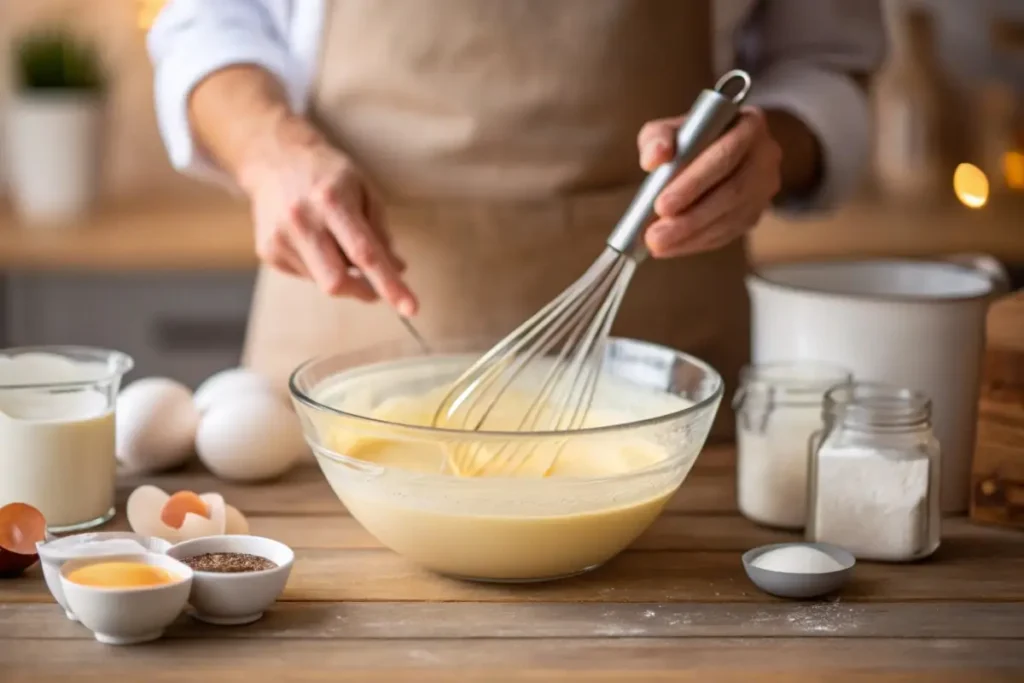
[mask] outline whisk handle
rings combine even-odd
[[[737,69],[723,75],[713,89],[706,89],[699,95],[676,135],[676,152],[674,158],[652,171],[642,184],[633,200],[607,240],[607,246],[639,262],[647,257],[647,249],[641,237],[644,229],[653,215],[655,200],[674,177],[726,131],[736,119],[739,109],[751,86],[751,79],[747,73]],[[738,84],[739,90],[731,92]]]

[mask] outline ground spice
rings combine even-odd
[[[269,559],[256,555],[244,553],[226,552],[222,553],[204,553],[181,560],[195,571],[199,571],[223,573],[238,573],[268,570],[276,568],[278,565]]]

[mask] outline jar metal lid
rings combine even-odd
[[[733,398],[732,407],[742,421],[746,430],[755,429],[762,434],[767,426],[769,418],[777,407],[804,407],[821,409],[825,395],[831,388],[852,383],[852,373],[838,365],[816,361],[798,360],[744,366],[740,375],[740,385]]]
[[[892,429],[911,427],[930,422],[932,407],[931,399],[922,392],[911,389],[878,382],[854,382],[846,385],[833,387],[825,395],[823,410],[828,419],[838,421],[848,426],[869,428]]]

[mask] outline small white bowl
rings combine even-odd
[[[294,552],[287,545],[268,538],[248,535],[218,535],[189,540],[172,546],[166,553],[181,562],[191,557],[208,553],[244,553],[263,557],[275,563],[277,567],[265,570],[233,573],[211,572],[195,570],[189,602],[192,616],[198,620],[217,625],[239,625],[251,623],[261,618],[264,611],[274,603],[284,590],[294,561]]]
[[[166,628],[181,614],[187,602],[193,579],[193,572],[188,566],[166,555],[151,552],[143,553],[69,559],[60,570],[62,588],[68,605],[79,621],[93,632],[96,640],[104,644],[125,645],[146,642],[158,639]],[[163,568],[180,578],[176,581],[165,585],[123,588],[112,588],[80,585],[69,580],[67,575],[79,568],[94,564],[114,561],[139,562]]]
[[[172,544],[163,539],[141,535],[130,532],[90,532],[62,537],[48,537],[46,541],[37,543],[37,550],[41,563],[46,584],[57,603],[63,608],[68,619],[78,621],[68,606],[63,593],[60,577],[60,570],[64,563],[73,559],[102,557],[114,554],[125,554],[121,552],[90,552],[81,546],[90,542],[117,540],[126,540],[135,541],[148,551],[163,554]]]
[[[833,544],[823,543],[796,542],[765,545],[748,551],[742,557],[742,563],[747,574],[753,583],[766,593],[779,597],[795,599],[808,599],[825,595],[836,591],[844,585],[852,575],[856,560],[850,552]],[[792,573],[768,570],[756,566],[757,558],[770,551],[791,546],[802,546],[816,549],[832,557],[841,566],[838,570],[820,573]]]

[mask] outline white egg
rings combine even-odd
[[[192,399],[192,392],[184,385],[169,378],[151,377],[133,382],[120,393],[117,400],[116,427],[116,453],[119,461],[131,469],[142,472],[154,472],[174,467],[187,461],[193,453],[199,416]]]
[[[217,476],[225,479],[241,481],[255,481],[271,479],[284,474],[302,457],[309,452],[298,418],[292,410],[275,396],[263,394],[253,394],[218,403],[209,409],[201,418],[196,438],[196,451],[201,461]]]
[[[201,414],[205,413],[209,408],[221,402],[244,396],[255,394],[270,394],[275,395],[271,382],[264,376],[251,370],[243,368],[233,368],[216,373],[208,378],[197,388],[193,399],[197,408]]]

